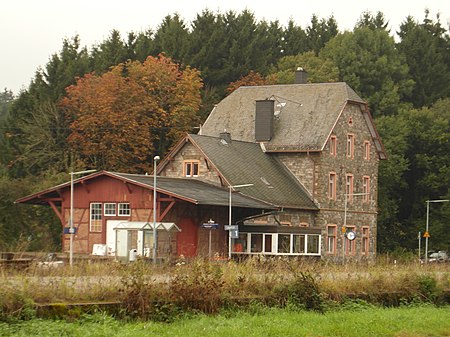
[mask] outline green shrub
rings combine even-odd
[[[285,297],[287,307],[294,308],[312,310],[319,312],[324,312],[324,300],[319,288],[318,284],[314,277],[308,272],[295,272],[293,280],[286,285],[284,289],[281,287],[281,297]]]
[[[197,310],[206,313],[217,313],[219,310],[223,301],[222,293],[224,282],[222,279],[223,272],[221,266],[216,264],[206,262],[199,260],[195,260],[191,266],[183,266],[177,270],[176,274],[170,282],[170,288],[171,300],[178,306],[184,310]]]
[[[165,320],[166,314],[162,314],[169,308],[163,303],[167,297],[164,284],[156,282],[156,280],[151,279],[149,271],[149,266],[144,260],[139,260],[135,262],[127,265],[124,274],[121,279],[122,287],[122,300],[125,312],[132,317],[135,317],[145,319],[149,318],[157,320]]]
[[[440,298],[442,294],[442,290],[437,286],[437,282],[435,278],[431,276],[427,275],[420,275],[417,280],[418,286],[418,292],[420,296],[424,299],[424,301],[433,303],[437,304],[439,299]]]

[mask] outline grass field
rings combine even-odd
[[[400,337],[427,336],[450,336],[450,306],[444,306],[439,308],[431,305],[407,306],[396,308],[381,308],[368,305],[356,304],[341,310],[332,310],[322,314],[316,312],[256,307],[251,311],[222,312],[215,316],[197,315],[181,318],[171,323],[143,322],[129,322],[117,320],[105,314],[100,313],[84,317],[74,322],[69,322],[62,320],[47,320],[33,319],[29,321],[16,321],[16,323],[0,323],[0,336],[80,336],[84,337],[93,336],[135,336],[184,336],[188,337],[211,336],[217,337],[242,336],[344,336],[348,337],[377,336],[396,336]]]

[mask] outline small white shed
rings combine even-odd
[[[149,222],[131,221],[123,221],[114,226],[115,240],[114,249],[116,258],[128,261],[130,260],[130,250],[138,256],[151,257],[152,255],[153,241],[154,237],[153,233],[154,229],[154,224]],[[159,237],[161,233],[166,233],[181,232],[180,228],[175,223],[161,222],[156,222],[156,228]]]

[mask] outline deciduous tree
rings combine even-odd
[[[277,65],[277,69],[271,74],[279,84],[289,84],[294,83],[294,78],[295,72],[298,67],[301,67],[308,72],[308,82],[312,83],[331,82],[336,82],[339,78],[339,70],[332,60],[316,56],[312,50],[295,56],[287,56],[280,59]]]
[[[132,61],[114,67],[108,72],[100,76],[90,74],[78,80],[76,85],[67,88],[67,97],[60,102],[72,121],[70,127],[71,133],[68,139],[72,150],[81,155],[87,166],[102,169],[143,172],[147,170],[152,154],[163,154],[172,143],[183,132],[189,131],[197,122],[196,113],[200,104],[200,94],[201,82],[197,71],[190,68],[182,70],[167,57],[160,55],[158,58],[150,57],[143,63]]]

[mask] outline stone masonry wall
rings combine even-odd
[[[364,195],[354,195],[347,203],[346,227],[354,227],[357,235],[355,244],[356,250],[354,254],[345,258],[364,259],[371,259],[375,257],[376,248],[377,194],[379,157],[359,105],[347,104],[331,133],[337,139],[336,155],[330,154],[330,141],[328,141],[321,153],[289,153],[279,154],[278,157],[309,192],[321,209],[315,219],[316,225],[322,228],[322,251],[326,253],[327,237],[327,224],[337,225],[338,233],[337,247],[332,255],[322,254],[325,258],[337,260],[342,258],[342,228],[344,224],[346,181],[346,174],[353,174],[353,194],[363,193],[363,176],[370,177],[370,193],[368,202],[364,202]],[[361,256],[361,235],[363,226],[369,226],[369,255]],[[329,175],[332,171],[336,174],[336,199],[330,199],[329,190]],[[354,155],[351,159],[347,155],[347,134],[354,134]],[[364,141],[370,141],[370,159],[364,159]]]
[[[210,167],[204,157],[197,148],[190,143],[186,143],[184,147],[182,148],[165,168],[161,175],[172,177],[183,177],[184,162],[194,160],[199,162],[199,176],[202,179],[214,184],[220,185],[220,180],[219,180],[217,172]]]

